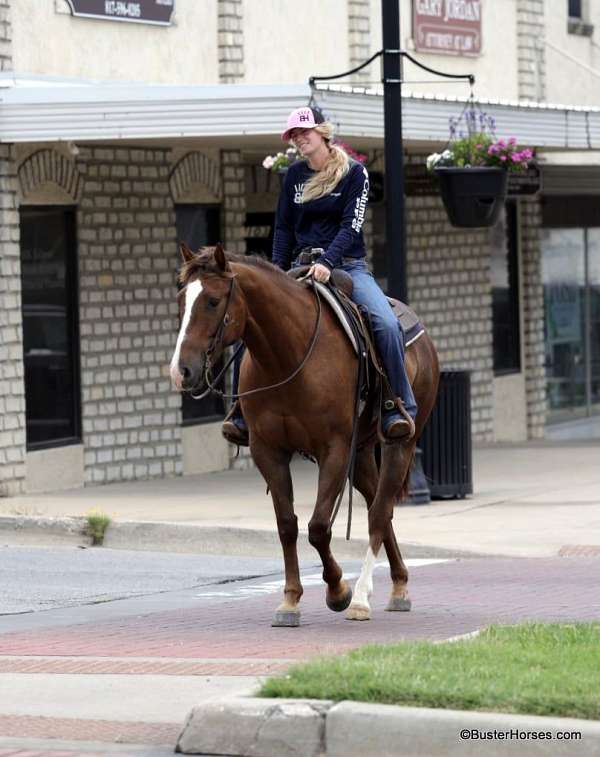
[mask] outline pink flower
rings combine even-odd
[[[505,161],[507,160],[507,156],[505,155],[501,155],[500,158],[501,161]]]
[[[481,150],[483,146],[480,144],[476,144],[475,147],[476,149]]]
[[[508,143],[511,145],[516,145],[517,143],[517,141],[515,137],[511,137],[508,139]]]
[[[522,160],[522,156],[521,153],[514,153],[510,155],[512,161],[516,163],[520,162]]]

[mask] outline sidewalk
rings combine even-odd
[[[600,554],[600,444],[596,441],[571,443],[544,442],[510,446],[479,447],[474,450],[474,495],[464,500],[433,501],[430,505],[396,507],[394,522],[398,540],[414,557],[445,550],[468,553],[537,557],[565,554]],[[0,499],[0,516],[31,516],[44,517],[83,516],[93,508],[107,513],[116,525],[124,525],[120,532],[109,528],[106,545],[115,547],[239,553],[271,556],[278,545],[272,505],[259,472],[250,470],[118,484]],[[316,495],[316,465],[297,459],[293,465],[296,510],[301,530],[305,533]],[[358,557],[368,535],[365,502],[355,491],[351,545],[347,557]],[[347,495],[333,530],[340,547],[346,533]],[[176,524],[142,529],[124,523]],[[306,555],[315,556],[307,545]]]

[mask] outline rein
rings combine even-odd
[[[235,279],[232,279],[224,315],[206,352],[207,356],[205,374],[205,379],[208,389],[200,395],[196,396],[192,395],[193,399],[201,399],[212,391],[222,398],[237,399],[261,392],[279,388],[291,382],[304,368],[313,353],[319,333],[321,320],[321,299],[312,279],[310,281],[317,303],[317,317],[315,326],[307,352],[300,364],[289,377],[279,382],[264,387],[260,387],[236,394],[228,394],[222,391],[215,386],[221,379],[243,347],[243,343],[239,345],[215,379],[211,376],[212,363],[211,358],[218,345],[218,340],[222,339],[225,327],[232,321],[228,311],[232,296]]]

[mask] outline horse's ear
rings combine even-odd
[[[231,270],[225,256],[225,251],[223,246],[220,242],[215,245],[214,259],[217,264],[219,269],[224,272],[227,272]]]
[[[181,242],[180,246],[180,250],[183,261],[187,263],[194,258],[194,254],[190,248],[189,248],[185,242]]]

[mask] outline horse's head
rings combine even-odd
[[[195,254],[183,243],[180,248],[184,263],[180,275],[180,282],[184,285],[178,294],[180,318],[181,324],[170,368],[171,379],[178,390],[200,394],[205,388],[205,371],[208,359],[213,366],[218,361],[224,348],[238,340],[242,334],[245,320],[245,310],[240,297],[236,296],[235,276],[226,259],[223,248],[220,244],[213,248],[204,248]]]

